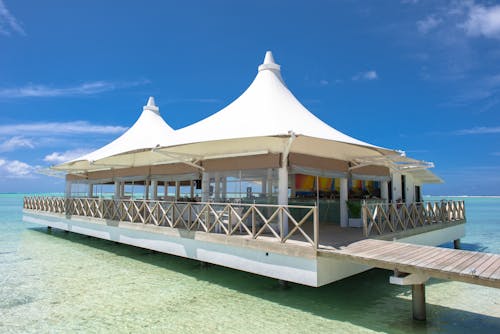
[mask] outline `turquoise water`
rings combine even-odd
[[[286,289],[281,288],[275,280],[217,266],[201,267],[198,262],[70,233],[54,230],[50,233],[44,228],[22,223],[22,195],[0,195],[0,333],[66,333],[70,332],[187,333],[375,333],[500,333],[500,290],[461,283],[431,279],[427,285],[428,320],[425,324],[411,320],[411,291],[407,288],[388,284],[389,271],[374,270],[319,288],[313,288],[292,284]],[[466,249],[500,253],[500,198],[467,198],[467,236],[462,239],[462,246]]]

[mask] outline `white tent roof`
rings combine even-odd
[[[165,138],[168,138],[174,131],[164,120],[160,114],[159,109],[155,104],[154,97],[149,97],[147,105],[143,107],[142,113],[133,126],[119,137],[110,143],[99,149],[73,160],[54,167],[54,169],[67,170],[89,169],[90,165],[97,161],[110,157],[125,153],[143,150],[149,150],[165,142]]]
[[[286,86],[282,79],[279,65],[275,63],[272,53],[267,51],[263,64],[258,67],[258,74],[252,83],[244,93],[233,102],[215,114],[198,122],[177,131],[175,138],[168,144],[173,145],[229,139],[270,136],[287,136],[292,132],[299,136],[305,136],[376,148],[374,146],[346,135],[323,122],[304,107],[295,97]]]
[[[257,76],[244,93],[229,105],[212,115],[196,123],[176,131],[169,127],[160,115],[151,97],[140,118],[126,133],[111,143],[96,151],[67,163],[57,166],[58,170],[89,171],[110,168],[143,166],[181,162],[196,166],[198,161],[216,158],[273,153],[298,153],[350,161],[356,165],[363,164],[389,165],[399,169],[393,160],[404,159],[408,164],[407,158],[401,156],[401,152],[383,148],[355,139],[335,129],[319,119],[304,107],[287,88],[282,78],[280,65],[275,63],[272,53],[268,51],[265,56],[264,63],[259,66]],[[424,177],[429,180],[433,174],[429,171]]]

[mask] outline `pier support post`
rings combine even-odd
[[[413,319],[417,320],[422,321],[426,320],[426,312],[425,291],[425,284],[412,284],[412,301],[413,315]]]
[[[390,283],[403,286],[412,286],[412,305],[413,319],[417,320],[422,321],[426,320],[426,313],[425,290],[425,282],[430,278],[424,274],[415,273],[411,274],[399,273],[396,267],[395,272],[395,276],[390,276]]]
[[[461,243],[460,239],[456,239],[453,241],[454,247],[454,249],[461,249]]]

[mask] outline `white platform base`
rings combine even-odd
[[[82,217],[73,217],[67,218],[61,215],[32,212],[25,210],[23,217],[23,221],[51,227],[144,248],[232,268],[269,277],[315,287],[327,284],[359,273],[370,269],[370,267],[319,255],[309,246],[296,247],[290,251],[286,251],[287,245],[262,242],[257,246],[249,244],[247,239],[238,239],[221,235],[213,235],[201,232],[194,233],[166,227],[146,226],[138,224],[109,222]],[[464,224],[421,234],[399,240],[405,242],[430,245],[438,245],[462,237],[465,231]],[[197,237],[197,233],[203,233],[203,237]]]

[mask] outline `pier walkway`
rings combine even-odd
[[[395,275],[390,278],[391,283],[401,285],[412,285],[413,315],[415,319],[422,320],[426,319],[425,304],[425,282],[431,277],[448,280],[458,281],[496,288],[500,288],[500,254],[495,254],[410,244],[401,242],[367,239],[356,242],[344,247],[336,248],[320,248],[318,252],[323,255],[383,269],[393,270]]]

